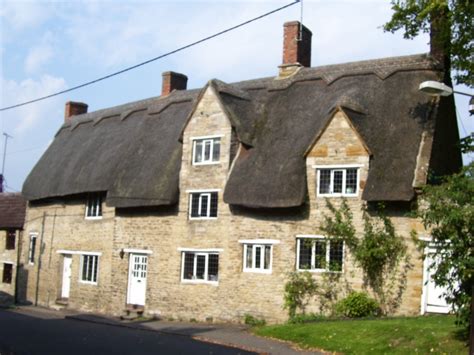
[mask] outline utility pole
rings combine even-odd
[[[3,131],[4,139],[4,146],[3,155],[2,170],[0,176],[0,193],[3,192],[4,192],[4,178],[5,164],[6,158],[7,142],[9,138],[14,138],[8,134],[4,132]]]

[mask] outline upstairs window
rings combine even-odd
[[[207,138],[201,138],[193,140],[193,165],[201,165],[218,163],[220,158],[220,137],[211,137]]]
[[[210,252],[190,252],[182,252],[182,281],[188,281],[208,283],[216,283],[218,279],[219,254]]]
[[[88,195],[88,198],[86,206],[86,219],[98,219],[102,218],[102,195],[97,193],[93,193]]]
[[[355,167],[351,167],[349,168],[318,168],[317,170],[318,196],[356,196],[358,192],[359,169]]]
[[[218,191],[204,191],[202,192],[196,192],[190,193],[190,219],[210,219],[217,218],[218,202]]]
[[[338,272],[342,272],[343,268],[344,249],[344,245],[342,241],[330,241],[322,237],[313,237],[309,238],[297,238],[297,270],[303,270],[325,272],[325,271]]]
[[[9,230],[7,231],[5,249],[7,250],[11,250],[15,249],[15,246],[16,234],[14,230]]]

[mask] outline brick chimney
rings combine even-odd
[[[451,33],[449,17],[449,9],[446,5],[441,7],[437,8],[430,13],[430,55],[442,65],[445,72],[445,79],[450,81],[450,68],[451,64],[450,60],[451,46]]]
[[[299,21],[291,21],[284,24],[283,58],[283,62],[281,66],[279,66],[280,70],[279,77],[288,77],[295,73],[301,67],[311,67],[311,42],[312,34],[310,30],[304,26],[303,27]]]
[[[67,101],[65,105],[65,111],[64,118],[65,122],[69,121],[72,117],[78,115],[82,114],[87,113],[88,107],[88,105],[84,103],[79,102]]]
[[[187,81],[188,79],[186,75],[178,73],[171,71],[167,71],[162,74],[162,96],[165,96],[169,94],[174,90],[186,90],[187,86]]]

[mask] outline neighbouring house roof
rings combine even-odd
[[[0,229],[22,229],[25,221],[26,201],[21,194],[17,193],[0,193]]]
[[[267,208],[300,206],[307,199],[305,152],[336,109],[343,109],[372,153],[368,178],[362,198],[369,201],[410,201],[414,196],[413,182],[422,134],[433,136],[440,101],[418,92],[419,83],[428,80],[439,80],[442,74],[436,63],[426,54],[300,69],[293,77],[285,79],[266,78],[229,84],[212,79],[203,90],[210,86],[215,90],[243,147],[232,169],[225,188],[224,199],[229,204]],[[74,117],[71,124],[64,124],[49,147],[28,177],[23,187],[23,194],[30,200],[34,200],[95,191],[107,191],[107,205],[119,207],[169,205],[177,202],[182,149],[181,134],[199,96],[199,90],[175,91],[168,96],[154,98]],[[425,149],[426,154],[431,154],[431,149]]]

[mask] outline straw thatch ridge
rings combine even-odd
[[[418,85],[425,80],[439,80],[442,76],[439,65],[426,54],[310,68],[303,68],[290,78],[280,80],[265,78],[229,84],[213,79],[201,90],[176,91],[166,97],[154,98],[82,115],[73,119],[73,123],[63,125],[53,142],[26,180],[22,191],[29,200],[33,200],[96,191],[107,191],[107,205],[119,207],[153,206],[174,204],[178,201],[182,143],[182,132],[202,92],[209,86],[214,90],[242,145],[241,154],[236,158],[225,188],[224,201],[229,204],[260,208],[282,208],[300,206],[307,200],[305,152],[327,123],[336,108],[342,109],[366,144],[371,156],[369,173],[363,196],[366,201],[410,201],[414,196],[413,182],[422,134],[433,136],[438,117],[436,107],[440,102],[418,92]],[[452,149],[453,167],[460,165],[460,154]],[[454,132],[457,128],[455,122],[444,128]],[[447,110],[454,113],[454,107],[451,103]],[[431,154],[431,149],[424,149],[425,154]]]

